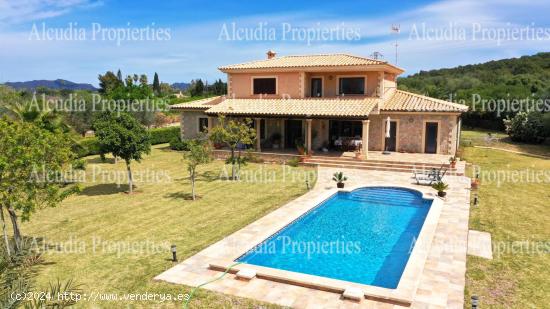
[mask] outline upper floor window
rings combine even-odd
[[[340,77],[339,80],[339,95],[365,95],[365,77]]]
[[[276,94],[276,78],[253,78],[253,94]]]

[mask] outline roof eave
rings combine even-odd
[[[375,65],[357,65],[335,66],[328,65],[326,66],[306,66],[284,67],[253,68],[241,68],[221,67],[217,68],[224,73],[260,73],[268,71],[275,72],[300,72],[304,71],[311,72],[332,72],[339,71],[343,72],[348,71],[348,72],[359,71],[383,71],[400,75],[405,71],[398,67],[388,64],[377,64]]]

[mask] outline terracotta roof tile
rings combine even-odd
[[[468,110],[468,106],[461,104],[454,103],[408,92],[397,90],[393,95],[383,102],[381,106],[381,111],[400,111],[423,112],[465,112]]]
[[[187,102],[171,105],[170,108],[171,109],[179,110],[184,109],[194,109],[205,110],[213,106],[214,105],[219,104],[223,99],[223,97],[219,96],[215,97],[213,97]]]
[[[307,98],[305,99],[228,99],[219,104],[214,106],[206,111],[207,114],[247,115],[297,116],[302,117],[316,116],[321,117],[327,116],[338,117],[367,117],[380,101],[378,98],[365,98],[345,99],[335,98],[329,99]]]
[[[323,67],[346,66],[357,66],[380,65],[388,65],[396,69],[403,71],[403,70],[392,65],[385,61],[378,60],[362,57],[345,54],[325,54],[323,55],[306,55],[286,56],[276,57],[271,59],[267,59],[219,67],[220,70],[224,71],[229,70],[252,69],[292,68]]]

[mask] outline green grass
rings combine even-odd
[[[491,147],[514,151],[546,156],[550,157],[550,144],[548,143],[540,145],[536,145],[512,142],[508,136],[508,135],[502,132],[493,131],[476,129],[477,130],[463,130],[461,136],[461,145],[465,147],[474,146],[480,146]],[[488,133],[491,133],[495,140],[491,141],[487,140]]]
[[[489,260],[468,256],[467,265],[467,280],[465,298],[468,303],[472,294],[479,295],[482,308],[541,308],[547,306],[550,295],[550,231],[548,227],[550,220],[550,160],[496,150],[465,147],[460,155],[469,162],[479,166],[481,170],[481,185],[479,189],[479,206],[470,208],[470,229],[485,231],[492,234],[493,247],[517,245],[515,250],[502,250],[501,255],[494,251],[494,260]],[[542,154],[548,151],[547,146],[519,145],[506,141],[498,143],[504,148]],[[539,246],[539,253],[535,250],[519,249],[519,244],[523,240]],[[465,139],[485,136],[485,132],[465,131],[463,135]],[[521,178],[521,172],[525,175],[542,175],[538,180]],[[501,180],[496,180],[499,173]]]
[[[201,168],[202,175],[196,188],[201,198],[194,202],[188,200],[190,189],[181,154],[158,146],[142,163],[133,165],[135,171],[155,171],[168,174],[170,181],[158,183],[138,183],[138,193],[130,196],[123,193],[125,186],[118,187],[112,180],[86,184],[82,194],[69,198],[58,207],[39,211],[22,228],[26,235],[46,238],[46,242],[52,245],[61,243],[60,251],[51,250],[45,256],[48,263],[40,268],[37,285],[43,287],[53,280],[74,278],[86,292],[117,293],[190,293],[190,287],[153,282],[151,278],[172,266],[167,246],[173,243],[177,245],[181,261],[307,191],[302,179],[292,182],[289,177],[283,182],[280,166],[252,164],[244,169],[269,176],[276,171],[276,182],[229,182],[218,179],[223,165],[219,160]],[[486,132],[464,130],[463,135],[463,148],[460,155],[469,162],[481,167],[482,184],[479,190],[480,206],[471,208],[469,228],[492,233],[494,245],[505,244],[526,240],[543,245],[550,239],[548,224],[550,220],[550,179],[541,182],[505,180],[497,183],[492,176],[498,174],[510,176],[516,172],[530,173],[543,172],[550,177],[550,160],[495,150],[467,147],[473,145],[483,145]],[[550,296],[550,256],[547,252],[538,254],[504,252],[489,260],[469,256],[467,262],[466,307],[472,294],[480,296],[482,308],[518,308],[545,307]],[[192,301],[191,307],[209,308],[254,307],[266,305],[254,301],[201,290]],[[92,252],[93,238],[113,244],[150,241],[162,248],[157,252],[124,252],[120,255],[100,249]],[[520,145],[501,138],[497,147],[542,154],[549,153],[546,145]],[[156,302],[80,302],[81,307],[151,307]],[[123,164],[102,163],[95,157],[90,157],[88,171],[124,171]],[[64,249],[83,250],[70,244],[83,242],[85,247],[82,252],[64,253]],[[293,172],[312,171],[302,168],[292,168]],[[176,307],[179,303],[169,302],[165,307]]]
[[[149,183],[137,183],[137,193],[132,195],[123,194],[128,185],[117,186],[114,180],[103,179],[99,175],[94,183],[87,182],[81,195],[71,197],[56,208],[43,209],[32,216],[31,220],[22,226],[23,233],[28,236],[43,237],[51,247],[45,255],[46,265],[40,267],[36,286],[44,288],[49,282],[73,278],[88,295],[93,291],[100,293],[190,293],[190,287],[154,282],[152,278],[172,266],[169,245],[176,244],[180,261],[191,256],[213,243],[234,232],[306,192],[305,182],[298,177],[295,181],[287,174],[283,180],[282,166],[267,164],[250,164],[243,169],[248,172],[256,171],[256,175],[267,175],[268,181],[253,182],[249,181],[233,182],[220,179],[224,165],[220,160],[199,168],[201,175],[196,186],[200,199],[196,201],[189,200],[190,186],[182,153],[171,151],[163,146],[157,147],[139,164],[133,164],[135,178],[156,172],[160,181]],[[249,307],[258,306],[258,302],[201,290],[192,301],[192,307],[210,308]],[[103,163],[96,157],[90,157],[87,172],[95,172],[100,175],[105,172],[119,171],[124,178],[125,169],[123,163]],[[159,302],[97,302],[79,302],[79,307],[125,308],[129,305],[147,308]],[[151,249],[123,249],[117,252],[116,246],[134,243]],[[315,173],[312,169],[288,167],[287,173]],[[181,303],[171,302],[166,307],[181,307]]]

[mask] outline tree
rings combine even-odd
[[[38,126],[34,123],[12,121],[4,118],[0,120],[0,173],[0,209],[4,234],[6,230],[3,211],[6,209],[11,221],[16,252],[20,252],[22,247],[22,237],[19,226],[18,219],[25,221],[30,219],[31,214],[41,207],[54,207],[67,196],[79,190],[78,184],[65,179],[63,172],[75,161],[75,154],[71,151],[72,141],[66,134],[58,131],[53,132]],[[3,238],[9,250],[6,233]]]
[[[518,112],[512,119],[508,118],[504,120],[506,131],[512,140],[514,141],[530,143],[542,143],[545,139],[545,127],[543,121],[543,114],[537,111],[533,111],[528,113],[524,112]]]
[[[100,147],[102,154],[111,153],[114,157],[121,158],[125,161],[128,175],[129,193],[133,193],[133,181],[131,167],[131,161],[134,160],[140,162],[142,158],[143,154],[149,154],[151,149],[150,136],[149,132],[131,115],[126,113],[103,112],[99,117],[95,119],[93,125]]]
[[[116,88],[123,85],[122,81],[111,71],[107,71],[104,75],[100,75],[98,76],[100,89],[99,90],[100,93],[104,94],[108,94]]]
[[[147,75],[143,74],[141,74],[139,80],[141,86],[148,86],[148,80]]]
[[[210,144],[206,141],[196,139],[198,140],[190,140],[188,143],[189,151],[184,153],[184,157],[187,162],[187,167],[190,177],[192,188],[192,199],[196,201],[195,188],[195,183],[197,172],[197,168],[200,164],[204,164],[208,163],[212,161],[212,152]]]
[[[118,69],[117,73],[117,77],[120,82],[123,82],[123,79],[122,74],[120,69]]]
[[[159,78],[157,73],[155,72],[154,76],[153,85],[153,90],[156,95],[160,95],[161,94],[161,90]]]
[[[202,96],[204,92],[204,84],[201,79],[196,80],[192,81],[189,91],[190,91],[191,96]]]
[[[209,132],[211,140],[215,143],[220,143],[225,145],[230,148],[231,154],[228,161],[232,166],[232,180],[236,180],[236,169],[243,162],[241,158],[240,148],[245,146],[253,144],[256,138],[256,132],[252,125],[252,120],[248,118],[241,120],[233,120],[226,121],[224,116],[220,116],[218,119],[219,124],[216,126]],[[238,148],[239,148],[238,156],[234,155]]]

